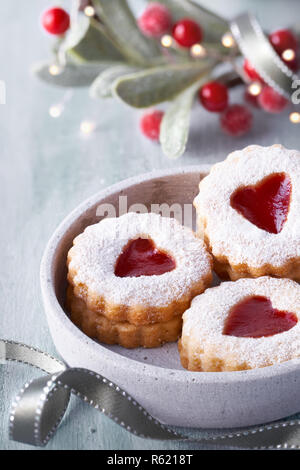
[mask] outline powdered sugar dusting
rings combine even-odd
[[[275,266],[280,266],[286,262],[300,256],[300,152],[295,150],[289,150],[280,145],[274,145],[270,147],[264,147],[253,145],[242,150],[231,153],[226,160],[213,166],[209,175],[200,182],[200,192],[194,202],[198,214],[206,223],[205,231],[215,256],[225,256],[232,265],[245,263],[252,267],[259,267],[269,263]],[[230,206],[230,197],[237,188],[248,185],[254,185],[267,176],[274,173],[286,173],[290,178],[292,187],[291,200],[287,219],[280,233],[272,234],[257,227]]]
[[[261,367],[272,364],[283,362],[300,356],[300,287],[296,282],[286,279],[279,279],[268,277],[262,277],[255,279],[241,279],[235,282],[226,282],[217,287],[208,289],[201,295],[194,298],[190,307],[183,315],[184,325],[183,323],[182,342],[190,352],[201,348],[203,357],[213,349],[214,355],[225,362],[229,359],[238,363],[246,363],[252,368]],[[246,297],[251,295],[265,296],[271,300],[273,308],[294,313],[298,319],[298,323],[289,330],[269,337],[253,338],[227,336],[222,334],[224,323],[229,313],[230,309]]]
[[[90,290],[103,297],[114,304],[164,306],[190,292],[192,285],[208,276],[211,270],[210,256],[207,252],[203,241],[197,238],[189,228],[181,226],[175,219],[166,218],[154,213],[144,214],[129,213],[117,218],[107,218],[97,224],[89,226],[74,240],[74,244],[69,253],[69,269],[77,273],[73,279],[74,284],[85,284]],[[150,237],[158,249],[165,251],[173,257],[176,263],[176,268],[161,275],[133,277],[117,277],[114,272],[116,262],[122,251],[129,241],[139,237]]]

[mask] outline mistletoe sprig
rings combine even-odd
[[[188,137],[191,109],[197,96],[204,107],[211,112],[220,113],[221,128],[231,135],[241,135],[250,129],[252,121],[251,111],[243,104],[230,104],[228,89],[240,83],[246,83],[245,96],[248,102],[269,112],[279,112],[288,106],[288,101],[269,86],[266,85],[246,59],[242,68],[238,62],[240,52],[231,35],[227,21],[190,0],[163,0],[149,3],[142,15],[137,20],[125,0],[83,0],[75,2],[70,22],[69,14],[60,8],[49,9],[42,15],[42,23],[47,32],[56,36],[52,61],[36,65],[33,70],[41,79],[53,85],[67,87],[88,86],[92,97],[98,99],[116,97],[130,106],[137,108],[148,108],[164,102],[170,103],[166,111],[151,110],[143,115],[140,123],[142,132],[151,139],[159,139],[165,154],[172,159],[183,155]],[[290,68],[298,68],[297,56],[298,40],[290,30],[281,30],[270,35],[271,44]],[[224,63],[229,65],[227,73],[221,72]]]

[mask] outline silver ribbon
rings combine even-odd
[[[272,87],[279,93],[290,99],[295,90],[295,85],[293,89],[293,82],[300,79],[296,74],[294,74],[280,58],[273,48],[257,20],[251,13],[245,13],[235,18],[230,24],[231,31],[241,51],[265,82]]]
[[[130,432],[139,437],[162,440],[173,440],[198,443],[206,446],[210,443],[213,446],[225,448],[259,449],[300,449],[300,420],[279,421],[266,425],[236,431],[218,436],[213,436],[197,438],[189,438],[164,425],[152,417],[146,410],[121,388],[104,377],[89,370],[80,368],[70,368],[62,362],[46,353],[32,347],[20,343],[0,339],[0,361],[15,361],[33,366],[43,371],[47,374],[24,385],[14,401],[11,410],[9,432],[11,439],[36,446],[44,446],[54,434],[64,415],[69,402],[70,394],[74,394]]]

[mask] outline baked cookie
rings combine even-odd
[[[291,278],[300,282],[300,152],[286,149],[280,145],[265,147],[253,145],[242,150],[231,153],[226,160],[213,166],[209,175],[200,182],[200,191],[194,202],[197,211],[198,233],[206,242],[214,258],[214,268],[220,277],[235,280],[242,277],[256,277],[266,275]]]
[[[167,342],[172,342],[176,341],[180,335],[182,326],[182,316],[179,315],[166,322],[154,323],[147,325],[134,325],[127,322],[113,322],[109,320],[103,315],[89,310],[83,300],[74,296],[73,289],[69,286],[67,292],[67,299],[66,306],[72,321],[88,336],[96,339],[103,343],[112,345],[117,344],[126,348],[135,348],[139,347],[150,348],[158,347]]]
[[[102,315],[112,322],[128,322],[133,325],[148,325],[154,323],[168,322],[181,314],[188,308],[193,297],[203,292],[212,280],[212,260],[204,244],[189,228],[181,226],[175,219],[167,218],[153,213],[145,214],[129,213],[117,218],[108,218],[86,228],[84,232],[75,238],[74,243],[68,254],[68,279],[73,288],[75,296],[85,302],[87,309]]]
[[[179,348],[182,365],[187,369],[193,371],[232,371],[258,368],[276,364],[300,357],[300,286],[292,280],[267,277],[262,277],[255,279],[241,279],[235,282],[226,282],[217,287],[208,289],[204,293],[193,300],[191,306],[183,315],[183,328]]]

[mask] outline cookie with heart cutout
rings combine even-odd
[[[300,282],[300,151],[289,150],[280,145],[265,147],[253,145],[232,153],[223,161],[213,166],[208,176],[200,182],[198,195],[194,201],[197,213],[198,234],[204,239],[214,259],[214,268],[220,277],[234,280],[244,277],[255,277],[269,275],[289,278]]]
[[[188,308],[193,297],[203,292],[212,281],[212,261],[203,241],[198,238],[190,229],[179,224],[176,220],[151,213],[145,214],[129,213],[117,218],[106,218],[97,224],[87,227],[84,232],[76,237],[73,245],[68,254],[68,281],[73,287],[74,295],[85,302],[87,309],[103,316],[113,322],[127,322],[134,325],[149,325],[162,322],[167,322],[181,315]]]
[[[194,298],[190,308],[183,314],[183,323],[182,336],[179,342],[179,348],[182,365],[188,370],[212,372],[244,370],[269,366],[300,357],[300,287],[298,283],[288,279],[279,279],[264,276],[256,279],[243,279],[233,282],[225,282],[217,287],[207,289],[203,294]]]
[[[129,349],[138,347],[149,348],[156,348],[168,342],[175,342],[180,335],[182,326],[182,316],[178,315],[166,322],[153,323],[145,325],[135,325],[126,321],[120,322],[115,322],[107,319],[105,316],[88,309],[84,301],[74,295],[72,287],[68,286],[67,292],[66,307],[70,315],[71,321],[88,336],[106,344],[112,345],[116,344]]]

